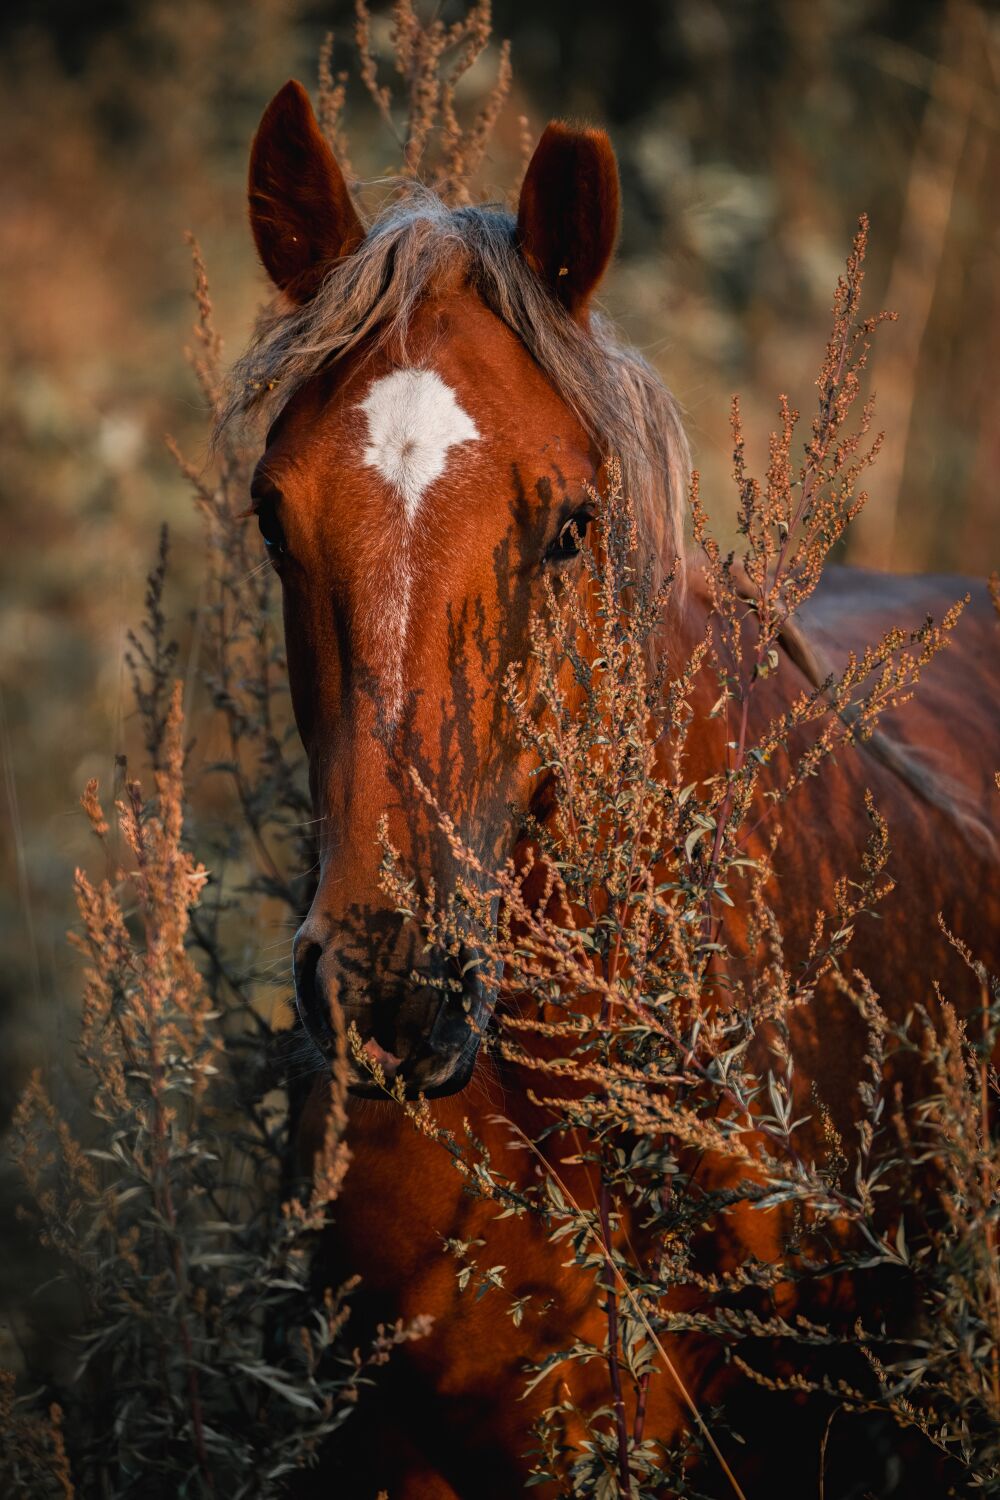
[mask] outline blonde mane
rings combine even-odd
[[[620,461],[624,487],[634,504],[643,550],[661,573],[683,554],[683,520],[689,476],[689,452],[677,404],[656,373],[637,351],[622,343],[609,321],[595,313],[586,329],[568,315],[519,253],[513,216],[490,206],[450,206],[432,189],[408,182],[404,192],[379,213],[358,250],[333,266],[315,297],[301,308],[279,299],[260,319],[248,349],[232,372],[219,427],[255,414],[273,415],[318,371],[366,343],[371,350],[395,345],[402,355],[412,317],[423,296],[442,277],[460,270],[488,307],[520,339],[601,452]]]

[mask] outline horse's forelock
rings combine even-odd
[[[450,208],[433,192],[411,184],[377,216],[360,248],[332,268],[313,300],[301,307],[280,299],[262,314],[247,351],[233,369],[218,432],[243,419],[276,413],[321,368],[366,344],[373,350],[389,347],[404,355],[408,330],[421,298],[447,275],[464,274],[490,308],[524,344],[600,450],[620,459],[624,485],[635,507],[644,548],[659,570],[667,570],[683,550],[683,517],[689,470],[688,447],[676,401],[639,353],[621,342],[611,323],[595,314],[584,329],[567,314],[518,253],[513,216],[490,206]]]

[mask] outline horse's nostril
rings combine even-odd
[[[391,1082],[396,1076],[402,1065],[401,1059],[391,1052],[384,1048],[373,1037],[364,1043],[362,1050],[363,1055],[381,1068],[386,1080]]]
[[[307,942],[296,948],[293,963],[293,973],[297,1005],[301,1019],[308,1029],[319,1037],[327,1036],[330,1030],[329,1021],[320,988],[318,971],[323,949],[319,943]]]
[[[459,951],[459,960],[461,976],[464,990],[478,998],[484,987],[484,981],[482,972],[482,959],[478,949],[466,943],[461,943]]]

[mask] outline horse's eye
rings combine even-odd
[[[587,508],[582,508],[563,521],[557,535],[547,548],[543,560],[547,563],[558,563],[568,561],[578,555],[590,524],[593,519],[592,513]]]
[[[286,548],[285,536],[277,512],[277,497],[265,496],[255,502],[255,511],[260,532],[269,553],[273,557],[284,555]]]

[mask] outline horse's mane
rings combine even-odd
[[[403,353],[411,320],[421,299],[442,277],[461,270],[489,308],[521,340],[601,452],[620,460],[623,486],[634,506],[643,550],[659,571],[667,570],[683,552],[683,518],[689,474],[689,452],[677,404],[656,373],[636,350],[623,343],[608,320],[594,313],[586,329],[572,319],[518,252],[514,216],[493,206],[449,206],[432,189],[411,183],[377,215],[359,249],[332,267],[316,296],[303,307],[280,298],[260,317],[248,349],[232,370],[219,426],[257,413],[275,414],[313,374],[366,342],[371,350],[393,344]]]

